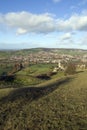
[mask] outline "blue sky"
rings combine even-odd
[[[87,0],[0,0],[0,49],[14,49],[33,48],[39,47],[58,48],[76,48],[87,49]]]

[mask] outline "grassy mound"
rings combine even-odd
[[[5,89],[5,92],[3,92],[3,96],[0,97],[0,130],[49,130],[87,130],[87,82],[86,78],[87,76],[87,72],[77,73],[73,78],[71,77],[65,77],[61,79],[52,79],[52,80],[33,87],[25,88],[14,89],[8,90],[7,88],[7,94]],[[0,92],[1,94],[1,89]]]
[[[51,75],[53,68],[57,65],[55,64],[34,64],[32,65],[31,65],[28,67],[21,69],[23,70],[18,71],[13,74],[14,78],[11,78],[14,80],[5,80],[1,81],[0,79],[0,88],[9,88],[14,87],[14,88],[26,86],[39,84],[46,81],[46,80],[53,79],[56,77],[63,77],[64,75],[64,73],[63,72],[59,72],[55,75]]]

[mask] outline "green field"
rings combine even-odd
[[[7,82],[3,81],[5,82],[0,82],[0,88],[3,88],[3,86],[6,87],[4,86],[9,87],[16,87],[18,85],[20,87],[28,86],[30,85],[34,85],[47,81],[44,79],[36,78],[37,75],[46,74],[50,74],[48,73],[52,72],[53,68],[57,65],[55,64],[32,64],[34,65],[29,65],[29,67],[25,68],[20,71],[19,71],[14,74],[15,76],[14,80],[11,82]],[[53,79],[57,77],[61,77],[65,75],[64,74],[63,72],[58,72],[56,75],[50,76],[50,79]],[[6,69],[1,69],[1,72],[3,72],[3,70],[6,72],[10,71],[9,70],[9,68],[4,68]],[[10,70],[11,72],[11,69]]]
[[[59,78],[56,77],[50,80],[35,86],[22,88],[13,88],[1,89],[0,92],[0,130],[87,130],[87,71],[76,74],[77,75],[72,76]]]

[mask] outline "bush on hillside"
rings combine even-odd
[[[67,66],[66,71],[65,69],[65,74],[75,74],[76,72],[76,67],[74,63],[69,63]]]

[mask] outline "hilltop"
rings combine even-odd
[[[44,48],[37,48],[33,49],[10,51],[1,51],[0,54],[0,110],[0,130],[87,130],[87,101],[86,103],[87,97],[87,68],[81,69],[83,68],[76,69],[76,73],[72,76],[71,75],[65,76],[65,72],[64,71],[59,69],[56,73],[53,73],[53,70],[58,67],[58,63],[61,59],[61,65],[67,62],[68,63],[72,62],[73,63],[80,66],[85,64],[86,66],[87,60],[87,51],[85,50],[71,49],[58,49],[50,48],[52,49]]]
[[[51,80],[44,83],[38,84],[40,85],[24,88],[15,89],[11,88],[3,89],[0,90],[0,94],[2,93],[1,97],[0,98],[0,129],[3,130],[21,130],[19,129],[26,130],[87,130],[87,81],[87,71],[83,72],[80,72],[73,76],[65,77],[59,79],[57,78]]]

